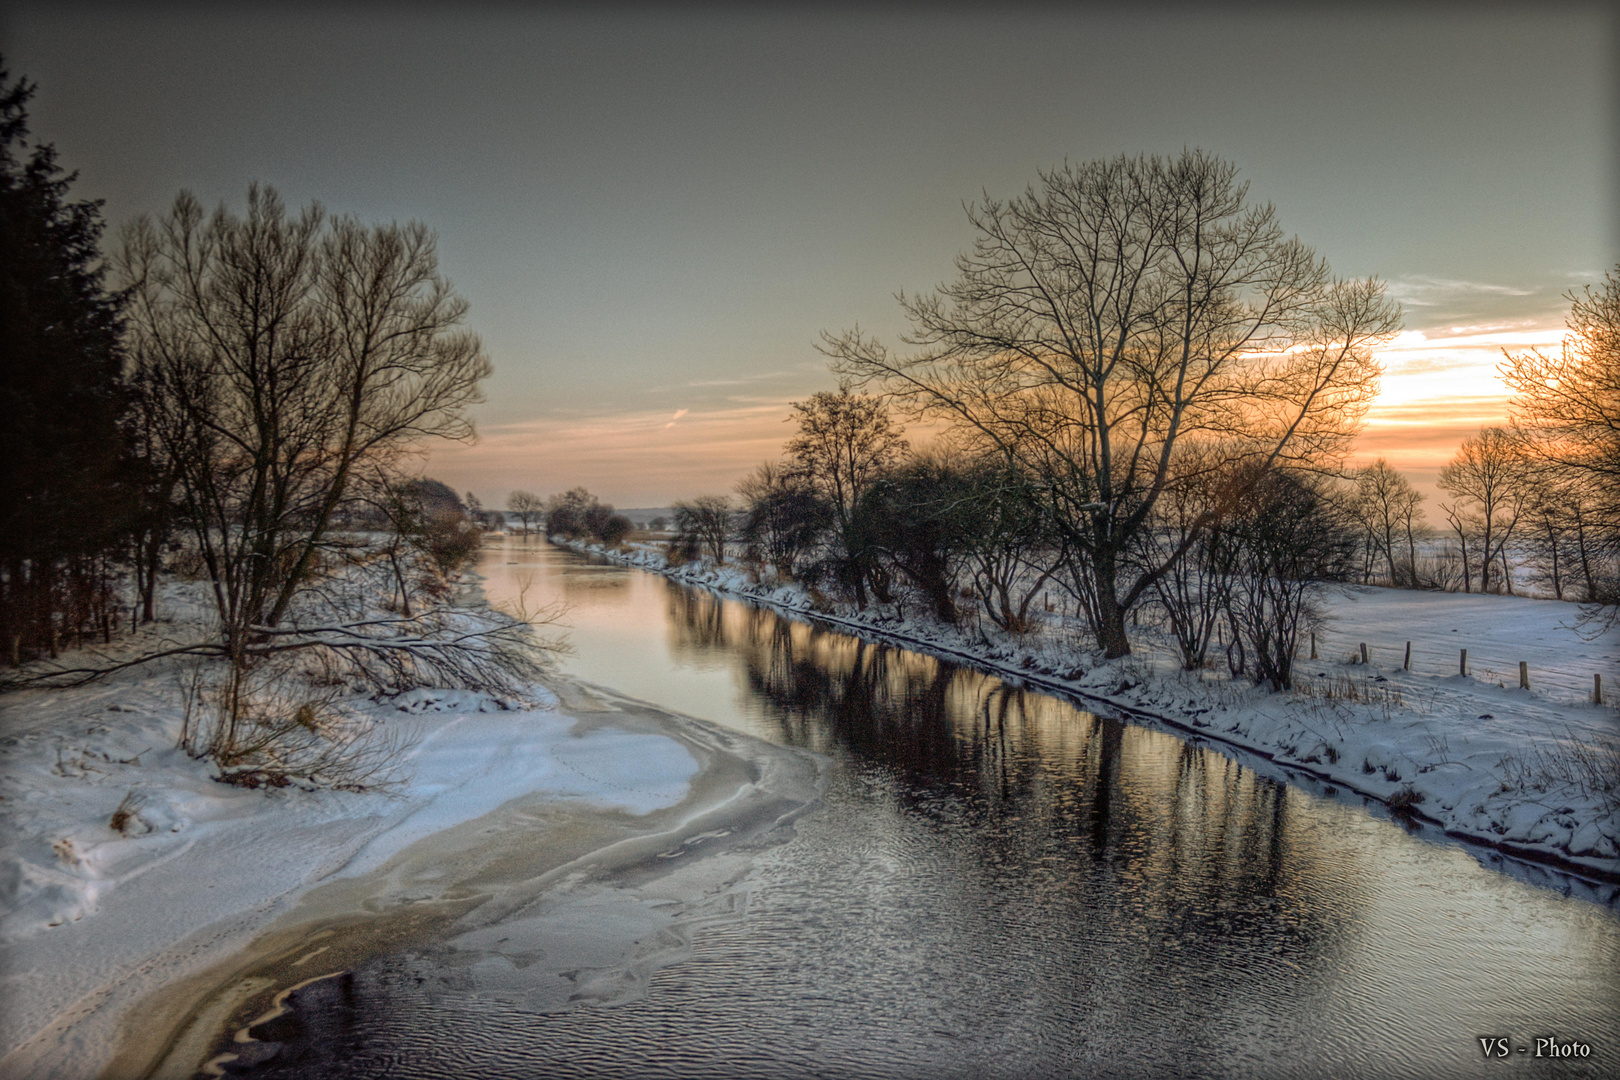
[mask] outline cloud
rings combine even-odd
[[[746,376],[731,378],[689,381],[685,385],[691,388],[699,388],[720,387],[741,385],[789,376],[793,372],[781,371],[774,371]]]
[[[1405,276],[1388,282],[1389,293],[1403,304],[1418,307],[1436,306],[1447,303],[1454,303],[1469,296],[1510,296],[1519,297],[1535,295],[1536,290],[1479,282],[1421,276]]]
[[[1490,397],[1505,401],[1509,391],[1497,375],[1504,353],[1556,347],[1564,335],[1563,329],[1516,321],[1493,327],[1468,326],[1447,330],[1405,331],[1374,353],[1384,370],[1380,395],[1374,409],[1428,402],[1442,413],[1458,397]]]
[[[1419,482],[1432,484],[1433,474],[1452,457],[1462,440],[1484,426],[1508,423],[1513,392],[1500,379],[1498,368],[1505,352],[1556,348],[1564,334],[1563,326],[1527,319],[1405,331],[1374,353],[1384,368],[1379,395],[1368,412],[1365,426],[1354,446],[1354,462],[1363,463],[1381,457]]]
[[[683,408],[676,411],[670,421],[664,425],[664,429],[668,429],[674,427],[676,422],[689,413],[689,409]]]

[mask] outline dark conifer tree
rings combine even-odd
[[[113,605],[105,563],[130,535],[139,496],[128,441],[121,423],[128,405],[121,378],[119,304],[104,290],[98,243],[102,230],[99,201],[70,201],[66,195],[77,174],[64,174],[50,145],[29,146],[26,105],[36,88],[22,78],[13,83],[0,64],[0,649],[12,664],[41,651],[54,653],[63,634],[110,634]]]

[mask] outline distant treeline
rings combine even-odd
[[[575,539],[586,537],[611,544],[619,544],[635,527],[628,517],[616,513],[612,504],[604,504],[582,486],[544,499],[529,492],[518,490],[511,493],[508,500],[508,511],[517,516],[526,534],[532,523],[541,525],[546,535]]]

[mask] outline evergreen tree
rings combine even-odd
[[[130,533],[138,500],[128,438],[120,425],[128,404],[121,378],[119,303],[104,290],[98,243],[103,228],[98,201],[68,201],[68,190],[78,174],[63,174],[52,145],[29,146],[26,106],[36,87],[22,78],[13,83],[0,63],[0,418],[0,646],[12,664],[37,651],[55,652],[62,633],[110,632],[112,604],[105,563]]]

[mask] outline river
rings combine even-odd
[[[528,906],[477,932],[420,937],[292,993],[250,1032],[266,1055],[243,1054],[222,1071],[261,1077],[547,1077],[1544,1076],[1620,1074],[1620,917],[1528,867],[1492,868],[1484,857],[1322,787],[1167,733],[1120,722],[969,669],[777,617],[774,613],[516,537],[489,542],[479,565],[492,601],[566,602],[573,678],[819,758],[820,803],[762,839],[695,860],[681,898],[634,871]],[[1587,1047],[1587,1057],[1536,1057],[1538,1038]]]

